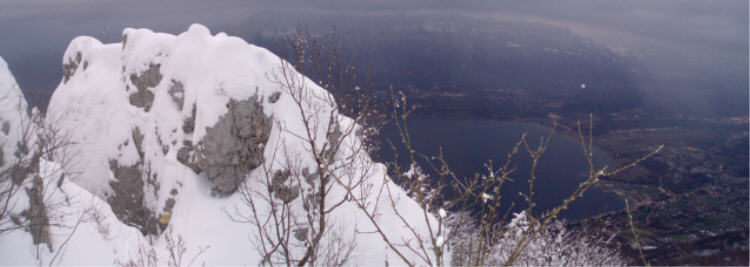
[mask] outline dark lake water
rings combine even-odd
[[[484,165],[490,158],[497,168],[506,161],[507,154],[518,141],[524,132],[528,133],[527,139],[533,149],[538,144],[539,140],[549,134],[550,128],[531,123],[474,119],[411,119],[408,124],[415,149],[427,155],[437,155],[442,145],[445,157],[451,168],[459,177],[473,177],[474,173],[486,173]],[[555,207],[574,191],[580,182],[584,180],[589,166],[585,160],[580,142],[576,139],[556,133],[538,164],[535,186],[536,211],[542,211]],[[569,220],[576,220],[624,207],[623,199],[596,188],[591,188],[582,198],[575,201],[560,216]],[[512,176],[514,182],[506,182],[502,191],[505,206],[515,201],[515,213],[527,207],[519,192],[528,192],[528,178],[530,174],[531,158],[523,148],[513,159],[511,166],[518,168]],[[594,160],[597,167],[608,165],[610,170],[617,165],[604,151],[594,149]],[[396,146],[400,145],[400,138],[394,125],[388,125],[383,129],[381,139],[390,139]],[[394,159],[392,149],[384,142],[379,154],[380,160],[387,161]],[[400,155],[406,155],[405,151],[400,151]]]

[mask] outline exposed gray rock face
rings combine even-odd
[[[271,190],[272,192],[279,188],[283,186],[291,175],[291,171],[287,169],[288,170],[280,171],[282,170],[277,170],[274,174],[271,183]]]
[[[182,110],[184,103],[184,85],[180,82],[173,79],[172,78],[171,83],[172,83],[169,88],[168,91],[173,100],[178,106],[179,110]]]
[[[142,168],[141,162],[131,166],[120,166],[116,160],[109,160],[110,168],[114,174],[116,181],[111,181],[109,184],[115,194],[108,197],[107,201],[110,205],[114,214],[118,217],[119,220],[128,225],[138,228],[143,235],[154,234],[158,234],[157,223],[157,219],[154,214],[155,213],[145,206],[144,201],[145,190],[144,189],[144,180],[141,178]]]
[[[268,97],[268,101],[271,103],[276,103],[279,99],[281,95],[281,92],[276,92],[274,93]]]
[[[37,175],[32,181],[32,187],[25,190],[29,198],[29,208],[25,210],[20,214],[28,220],[28,228],[32,235],[33,240],[33,244],[37,245],[40,244],[47,244],[48,248],[51,250],[49,231],[49,218],[46,212],[46,208],[44,204],[44,184],[41,178]]]
[[[288,169],[283,171],[276,171],[272,179],[272,183],[270,186],[274,197],[277,198],[286,204],[289,203],[298,197],[300,192],[300,189],[298,185],[287,185],[286,183],[291,175],[291,173]]]
[[[158,234],[157,219],[154,212],[145,205],[144,199],[146,188],[153,188],[155,193],[158,189],[159,185],[156,174],[152,174],[150,166],[144,167],[144,155],[143,144],[145,136],[137,126],[132,131],[132,138],[135,149],[139,157],[139,161],[133,165],[127,166],[120,165],[115,159],[109,160],[109,166],[115,178],[115,181],[108,182],[114,194],[108,197],[107,201],[112,208],[113,212],[119,220],[128,225],[133,226],[139,229],[143,235],[154,234]]]
[[[137,127],[132,130],[132,138],[137,152],[140,158],[142,159],[144,158],[143,143],[145,136],[140,130],[138,127]]]
[[[157,125],[154,129],[154,135],[156,136],[157,142],[162,151],[163,155],[165,155],[167,154],[169,150],[169,146],[166,144],[162,138],[161,134],[159,132],[158,127]]]
[[[297,240],[302,241],[308,240],[307,239],[308,228],[304,227],[302,228],[300,228],[293,230],[294,236]]]
[[[194,102],[192,109],[191,114],[192,115],[184,120],[182,129],[184,133],[188,134],[192,134],[194,130],[195,125],[196,113],[196,105]]]
[[[314,181],[318,175],[318,173],[316,172],[311,173],[307,167],[303,168],[303,169],[301,174],[305,181],[308,185],[312,186],[314,185]]]
[[[82,58],[82,54],[79,52],[76,53],[76,58],[74,59],[68,58],[68,62],[65,64],[63,64],[63,73],[64,83],[68,83],[67,82],[75,73],[80,63]]]
[[[184,165],[190,168],[197,174],[201,173],[201,168],[197,163],[195,158],[194,149],[193,145],[191,141],[184,141],[182,147],[178,151],[177,156],[177,160]]]
[[[322,152],[324,159],[329,161],[333,161],[336,154],[339,150],[339,147],[341,142],[341,138],[343,134],[341,131],[341,125],[337,122],[332,125],[334,126],[327,134],[327,148]]]
[[[22,140],[17,143],[17,148],[14,156],[17,159],[27,159],[20,162],[20,164],[15,164],[11,167],[10,172],[11,181],[17,185],[22,185],[27,178],[34,174],[38,174],[39,170],[38,165],[39,167],[40,158],[42,154],[38,150],[30,151],[27,143],[25,143],[29,141]],[[36,149],[39,147],[35,145],[31,147]]]
[[[160,71],[160,64],[149,64],[149,69],[138,75],[134,74],[131,74],[130,79],[133,85],[136,87],[137,91],[129,96],[130,104],[142,108],[147,112],[149,111],[153,103],[154,95],[148,88],[155,87],[161,82],[162,78]]]
[[[10,130],[10,123],[8,121],[4,121],[6,122],[3,122],[2,127],[2,132],[7,136],[9,134]]]
[[[263,152],[272,128],[272,119],[263,113],[260,101],[256,96],[246,100],[237,101],[233,99],[227,104],[228,112],[220,118],[214,126],[207,128],[206,134],[198,144],[197,154],[198,164],[201,170],[205,171],[208,177],[214,184],[214,191],[223,194],[233,193],[244,179],[247,173],[262,164],[264,160]]]

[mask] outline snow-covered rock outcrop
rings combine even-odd
[[[198,247],[209,247],[197,260],[212,265],[257,264],[262,261],[257,251],[258,233],[253,225],[238,222],[229,217],[230,213],[250,214],[237,188],[272,172],[277,179],[290,169],[289,162],[297,162],[300,169],[314,165],[314,159],[301,156],[309,150],[299,137],[306,135],[301,113],[316,116],[316,121],[327,122],[330,109],[320,108],[328,93],[307,79],[301,80],[309,92],[307,105],[298,105],[280,84],[269,77],[281,67],[281,59],[267,50],[222,33],[213,35],[203,26],[194,24],[185,32],[176,36],[143,29],[124,29],[122,43],[104,44],[91,37],[77,37],[70,44],[63,57],[63,77],[53,95],[46,115],[47,123],[62,126],[61,130],[73,142],[66,154],[75,158],[63,166],[71,179],[64,179],[48,170],[60,167],[56,163],[43,161],[46,182],[61,181],[53,191],[58,193],[54,199],[67,201],[66,213],[58,218],[67,228],[52,230],[50,249],[38,249],[31,245],[29,235],[19,231],[0,237],[0,245],[5,249],[18,241],[15,258],[0,258],[0,265],[45,263],[53,259],[62,264],[109,264],[130,260],[142,247],[154,248],[161,264],[167,262],[165,228],[180,235],[189,247],[188,256],[197,253]],[[356,241],[350,264],[382,265],[386,258],[398,263],[398,257],[373,230],[372,222],[352,203],[346,200],[330,216],[341,238]],[[426,231],[421,208],[393,183],[390,187],[403,218],[414,223],[417,231]],[[411,240],[411,232],[397,223],[398,217],[389,209],[382,209],[376,218],[391,240]],[[299,187],[278,187],[274,194],[289,193],[284,201],[298,201]],[[333,186],[329,198],[345,200],[346,190]],[[383,177],[386,167],[374,163],[369,175]],[[86,210],[94,219],[84,220],[79,228],[71,227]],[[55,248],[67,241],[62,256],[55,258]],[[314,128],[321,140],[326,138],[326,128]],[[336,125],[353,125],[349,118],[336,116],[341,119]],[[359,140],[350,137],[343,146],[355,146]],[[363,190],[375,190],[372,184],[363,183]],[[380,206],[390,207],[391,203],[382,197]],[[5,86],[5,76],[0,76],[0,87]],[[378,202],[373,191],[370,203]],[[270,170],[260,171],[266,165]]]
[[[27,112],[27,104],[22,93],[8,67],[6,62],[0,57],[0,172],[6,171],[12,163],[18,160],[19,141],[23,140],[25,135],[24,133],[28,131],[29,116]]]

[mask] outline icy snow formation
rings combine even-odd
[[[27,129],[29,118],[27,111],[27,104],[22,93],[8,67],[6,62],[0,57],[0,172],[7,170],[9,165],[18,160],[16,153],[18,146],[18,141],[22,140],[24,136],[24,129]]]
[[[301,165],[314,166],[313,159],[290,158],[305,152],[304,130],[299,107],[279,84],[270,80],[269,75],[281,67],[281,59],[268,51],[222,33],[212,35],[206,27],[194,24],[185,32],[176,36],[143,29],[124,29],[122,43],[104,44],[91,37],[81,36],[72,40],[63,57],[63,76],[51,99],[46,118],[47,122],[63,126],[63,132],[75,142],[68,154],[76,158],[63,167],[70,178],[60,181],[60,175],[42,175],[46,182],[62,186],[49,188],[52,200],[71,200],[57,218],[64,227],[51,229],[51,249],[32,246],[28,233],[17,231],[0,237],[0,251],[14,255],[0,257],[0,265],[46,264],[54,258],[56,264],[109,264],[125,261],[137,253],[139,247],[154,248],[162,265],[168,263],[163,231],[168,227],[183,238],[189,248],[186,257],[192,257],[199,247],[209,247],[196,261],[212,265],[258,264],[262,261],[253,244],[258,240],[255,226],[232,221],[227,214],[235,211],[250,214],[237,190],[238,186],[262,176],[259,165],[273,166],[270,173],[286,171],[285,163],[297,160]],[[370,233],[374,228],[362,212],[351,202],[345,202],[330,215],[343,238],[357,240],[351,265],[382,265],[385,261],[398,262],[398,256],[387,247],[379,235]],[[416,231],[426,233],[421,208],[397,186],[392,184],[397,207],[416,227]],[[377,219],[390,240],[409,240],[411,232],[397,223],[397,216],[389,208],[381,210]],[[311,103],[325,98],[327,92],[305,78]],[[318,114],[320,122],[328,120],[328,110],[312,110],[314,104],[301,106],[309,114]],[[10,74],[0,73],[0,90],[8,91],[6,84],[14,84]],[[77,227],[77,214],[96,214],[95,220],[85,220]],[[385,167],[375,163],[372,178],[385,175]],[[341,188],[333,188],[331,198],[342,199],[346,192]],[[69,238],[66,249],[55,259],[56,249]],[[60,168],[56,163],[44,161],[44,170]],[[342,115],[340,125],[351,125],[352,121]],[[351,137],[344,146],[353,146],[359,141]],[[381,207],[391,207],[383,197]],[[19,203],[26,197],[19,194]]]

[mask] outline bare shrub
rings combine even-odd
[[[173,267],[192,266],[201,255],[211,247],[207,246],[201,246],[197,247],[198,251],[191,257],[189,262],[184,262],[190,248],[188,247],[181,234],[175,235],[173,229],[170,227],[164,232],[165,250],[167,257],[167,266]],[[115,265],[125,267],[148,266],[150,267],[163,265],[159,258],[157,251],[153,246],[139,239],[138,247],[134,254],[131,254],[129,259],[125,261],[115,260]]]
[[[590,258],[587,253],[609,252],[562,229],[557,216],[604,176],[611,176],[630,168],[659,151],[658,149],[638,160],[615,170],[595,166],[593,162],[593,118],[589,119],[588,135],[579,123],[578,132],[588,168],[586,179],[557,206],[547,211],[535,211],[535,189],[537,163],[547,148],[554,130],[536,144],[531,144],[524,134],[509,153],[506,161],[499,167],[490,162],[486,164],[487,173],[466,178],[454,175],[441,150],[439,155],[429,156],[414,150],[407,120],[417,107],[408,103],[403,93],[392,93],[391,115],[401,137],[400,144],[389,143],[393,150],[398,146],[406,148],[407,166],[401,166],[397,158],[387,166],[391,174],[375,175],[375,165],[367,156],[376,146],[369,142],[376,134],[383,111],[372,107],[376,101],[357,86],[356,69],[344,63],[340,45],[312,37],[304,28],[298,27],[294,34],[286,36],[289,54],[276,71],[268,75],[269,79],[279,85],[286,97],[291,97],[304,128],[302,134],[286,128],[284,122],[276,121],[279,128],[295,140],[276,139],[274,156],[264,164],[260,175],[244,184],[240,189],[249,214],[237,210],[230,216],[237,221],[249,223],[256,227],[259,238],[252,243],[262,258],[261,265],[297,265],[344,264],[356,242],[344,239],[339,226],[330,216],[342,203],[350,202],[363,214],[372,227],[366,231],[356,230],[356,234],[378,235],[403,264],[410,266],[420,265],[441,266],[450,264],[480,266],[492,264],[512,265],[530,263],[529,255],[538,255],[537,248],[563,253],[550,256],[548,261],[533,262],[546,265],[558,262],[583,263],[605,262],[619,265],[618,259]],[[512,158],[523,152],[532,158],[528,191],[522,194],[527,205],[524,211],[524,226],[520,228],[504,223],[513,207],[501,210],[503,183],[510,181],[515,170],[511,165]],[[402,210],[397,204],[404,191],[421,206],[418,222],[413,221],[414,210]],[[564,256],[562,241],[577,242],[583,245],[574,248],[578,256]],[[301,140],[305,152],[290,152],[278,144]],[[396,237],[385,231],[394,226],[407,230],[408,237]],[[304,74],[332,94],[322,94],[309,88],[310,84]],[[396,217],[387,228],[379,218],[385,212]],[[337,189],[346,191],[343,196],[330,194]],[[353,123],[346,123],[342,114],[348,116]],[[401,188],[393,188],[391,181],[397,182]],[[512,238],[505,233],[513,230]]]
[[[359,79],[357,70],[345,61],[342,47],[335,42],[335,32],[320,39],[313,37],[301,26],[295,33],[285,36],[282,45],[284,60],[280,60],[280,67],[268,75],[268,79],[279,86],[281,95],[275,95],[273,103],[280,97],[290,98],[303,126],[302,132],[287,128],[286,122],[276,120],[279,130],[271,157],[259,168],[260,175],[251,178],[239,188],[245,205],[250,210],[249,214],[236,210],[229,215],[233,220],[251,224],[258,230],[258,239],[253,241],[254,248],[260,253],[262,265],[343,265],[348,263],[355,247],[354,232],[348,234],[341,222],[333,220],[331,215],[350,198],[350,194],[334,194],[339,181],[334,181],[333,174],[347,172],[351,175],[346,183],[357,188],[370,173],[374,165],[366,155],[375,150],[375,143],[356,141],[371,140],[382,124],[377,119],[380,115],[367,88],[356,83]],[[298,143],[302,145],[302,152],[289,150],[281,144]],[[312,78],[329,93],[315,90],[306,76]]]
[[[144,242],[139,241],[137,250],[133,256],[132,254],[129,260],[125,261],[115,260],[114,265],[125,267],[153,267],[158,266],[158,258],[155,249]]]
[[[62,118],[51,114],[44,115],[35,108],[28,113],[22,100],[17,100],[18,104],[12,109],[10,114],[2,114],[3,117],[18,117],[18,121],[9,121],[4,133],[9,138],[1,140],[0,147],[15,146],[15,153],[10,157],[5,157],[0,167],[0,234],[22,230],[30,233],[35,249],[36,257],[40,265],[46,260],[49,265],[57,264],[62,258],[69,241],[82,223],[89,222],[96,210],[93,206],[73,211],[72,207],[81,206],[83,200],[64,192],[65,185],[73,174],[64,172],[64,167],[73,162],[77,158],[68,150],[73,143],[68,133],[64,131]],[[0,102],[14,102],[10,93],[0,98]],[[49,251],[50,258],[43,257],[42,249]],[[26,196],[17,195],[21,192],[25,192]],[[5,142],[16,142],[11,144]]]
[[[399,211],[394,204],[390,206],[401,219],[398,223],[412,231],[415,242],[397,242],[387,239],[380,227],[375,227],[385,241],[407,265],[429,265],[438,266],[453,263],[476,266],[501,264],[505,265],[524,264],[518,260],[534,253],[527,251],[542,247],[537,239],[542,235],[549,235],[550,231],[560,231],[558,226],[553,227],[557,221],[558,215],[592,186],[598,182],[599,177],[614,175],[632,167],[659,151],[662,147],[633,162],[612,171],[607,171],[607,166],[598,169],[593,162],[593,116],[589,121],[588,134],[584,135],[580,122],[578,130],[584,156],[588,164],[587,178],[556,207],[540,213],[535,213],[534,191],[537,163],[546,150],[554,129],[534,147],[527,141],[525,133],[509,154],[506,161],[501,167],[495,167],[491,161],[486,164],[487,173],[470,178],[461,179],[452,172],[441,151],[438,156],[429,156],[419,153],[414,149],[408,127],[408,117],[417,107],[408,105],[404,94],[394,94],[392,115],[401,137],[401,145],[406,148],[409,169],[403,168],[398,161],[398,153],[390,166],[399,182],[423,208],[424,222],[430,232],[426,236],[416,230],[416,226],[399,215],[409,211]],[[521,151],[529,155],[532,161],[530,172],[528,192],[521,193],[528,205],[524,212],[524,228],[506,226],[504,222],[513,205],[506,210],[500,210],[502,197],[501,192],[503,183],[511,180],[511,175],[515,169],[510,166],[511,159]],[[467,229],[459,227],[466,224],[476,224],[470,237],[462,236],[460,242],[454,242],[458,235]],[[583,256],[563,259],[575,261],[586,258],[585,252],[595,252],[596,248],[592,246],[577,247]],[[372,219],[378,214],[378,209],[367,209],[363,203],[358,207]],[[405,256],[406,252],[416,253],[423,262],[414,262]],[[394,197],[388,189],[387,182],[384,182],[386,195],[393,202]],[[449,199],[441,191],[449,187],[453,194]],[[425,167],[437,176],[431,177],[422,171]],[[447,225],[447,212],[452,212],[451,225]],[[509,229],[516,229],[511,239],[506,233]],[[436,224],[430,219],[431,214],[439,219]],[[563,260],[552,255],[550,260]],[[560,233],[555,237],[562,238],[566,234]],[[600,258],[591,258],[592,262],[598,262]],[[472,216],[469,211],[479,211]],[[547,242],[548,246],[559,244]],[[538,262],[542,265],[555,264]],[[620,263],[616,258],[612,263]]]

